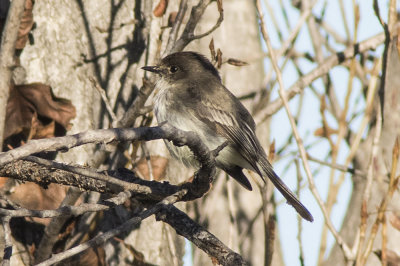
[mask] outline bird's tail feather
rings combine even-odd
[[[311,222],[314,220],[312,215],[311,214],[307,209],[297,198],[294,194],[273,170],[271,165],[268,161],[264,160],[261,160],[258,164],[262,176],[267,176],[275,186],[281,193],[286,199],[288,204],[292,205],[299,214],[306,220]]]

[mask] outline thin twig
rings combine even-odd
[[[118,125],[118,121],[117,117],[114,112],[110,102],[107,96],[105,91],[94,78],[95,77],[89,77],[89,79],[92,84],[96,89],[99,93],[105,105],[108,112],[112,119],[112,125],[113,127],[117,127]]]
[[[186,13],[188,5],[187,0],[181,0],[180,3],[178,12],[171,30],[169,36],[169,37],[164,54],[164,56],[168,55],[171,51],[173,46],[175,43],[177,39],[178,33],[184,17]]]
[[[198,4],[192,8],[190,17],[180,37],[175,43],[169,53],[173,53],[181,51],[192,41],[196,39],[202,38],[208,35],[212,32],[219,27],[223,20],[223,9],[218,6],[221,1],[217,1],[217,5],[219,10],[219,17],[215,25],[209,30],[204,33],[196,35],[193,33],[196,27],[207,7],[212,1],[210,0],[200,0]],[[168,50],[166,53],[167,54]]]
[[[153,84],[146,79],[143,79],[143,85],[139,91],[139,92],[137,96],[131,105],[126,111],[123,116],[119,121],[119,127],[124,127],[124,128],[133,126],[136,119],[136,118],[140,116],[142,112],[142,108],[143,108],[149,96],[150,96],[154,89],[154,84]]]
[[[367,174],[358,169],[347,167],[344,165],[335,164],[326,162],[327,161],[319,160],[319,159],[308,154],[307,153],[307,158],[311,161],[313,161],[319,163],[319,164],[327,166],[343,172],[346,172],[363,177],[366,177]]]

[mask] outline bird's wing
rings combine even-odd
[[[266,155],[260,144],[255,134],[255,123],[251,116],[241,102],[226,89],[222,87],[225,91],[213,97],[207,97],[207,95],[202,95],[202,100],[197,102],[195,111],[197,112],[201,120],[211,128],[231,142],[248,163],[262,176],[261,172],[257,165],[259,155]]]
[[[233,143],[233,144],[242,156],[253,168],[260,176],[265,181],[263,177],[267,176],[287,200],[303,218],[309,221],[313,221],[313,217],[307,209],[297,198],[293,193],[284,183],[274,171],[271,165],[268,161],[266,155],[259,142],[255,134],[255,128],[253,119],[243,105],[232,94],[232,98],[219,99],[222,97],[209,98],[203,98],[197,105],[197,111],[203,122]],[[215,101],[225,101],[225,106]],[[233,104],[236,108],[229,107],[229,104]]]

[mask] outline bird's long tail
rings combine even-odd
[[[314,219],[310,212],[307,209],[297,198],[294,194],[286,185],[274,171],[272,168],[271,164],[266,160],[261,159],[259,163],[256,164],[260,167],[259,168],[262,176],[264,176],[268,177],[275,186],[281,193],[286,199],[288,204],[292,205],[299,214],[306,220],[312,222]]]

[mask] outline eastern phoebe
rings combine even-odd
[[[167,122],[178,129],[196,132],[209,149],[213,150],[225,142],[230,143],[219,154],[216,159],[216,165],[246,188],[252,190],[251,184],[243,173],[243,168],[251,170],[259,174],[261,178],[265,181],[263,177],[268,177],[287,200],[288,204],[292,205],[303,218],[312,222],[313,216],[283,182],[273,170],[269,161],[255,134],[255,123],[251,115],[237,98],[221,83],[221,79],[217,70],[206,57],[194,52],[179,52],[167,56],[156,66],[146,66],[141,69],[159,74],[160,77],[156,83],[156,89],[158,93],[155,97],[154,110],[158,123]],[[165,142],[171,154],[188,166],[198,167],[198,163],[195,159],[192,152],[186,147],[177,147],[167,141]]]

